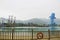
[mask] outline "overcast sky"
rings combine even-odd
[[[51,13],[54,12],[55,13],[57,18],[60,18],[60,0],[0,0],[0,17],[8,18],[9,15],[12,15],[16,17],[16,19],[23,20],[25,20],[33,18],[48,18]]]

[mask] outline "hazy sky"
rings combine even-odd
[[[57,18],[60,18],[60,0],[0,0],[0,17],[8,18],[9,15],[12,15],[16,17],[16,19],[23,20],[34,18],[48,18],[51,13],[54,12],[55,12]]]

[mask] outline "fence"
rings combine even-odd
[[[20,30],[22,29],[19,30],[12,29],[8,30],[0,30],[0,40],[58,40],[60,39],[60,31],[49,31],[51,30],[45,31],[37,31],[33,29],[26,29],[28,30],[24,29],[26,30]],[[42,33],[43,34],[43,38],[39,39],[37,37],[37,35],[38,33]]]

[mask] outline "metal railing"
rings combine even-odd
[[[34,29],[30,29],[30,31],[28,31],[29,29],[26,31],[27,30],[19,31],[21,30],[15,31],[15,29],[13,29],[9,31],[8,30],[0,31],[0,40],[60,40],[60,31],[49,31],[51,30],[45,31],[34,31]],[[37,33],[39,33],[39,32],[43,33],[43,38],[42,39],[38,39],[37,37]]]

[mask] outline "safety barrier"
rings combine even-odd
[[[0,40],[60,40],[60,31],[49,31],[51,30],[45,31],[35,31],[34,29],[30,29],[26,30],[27,29],[23,30],[18,30],[12,29],[10,30],[0,30]]]

